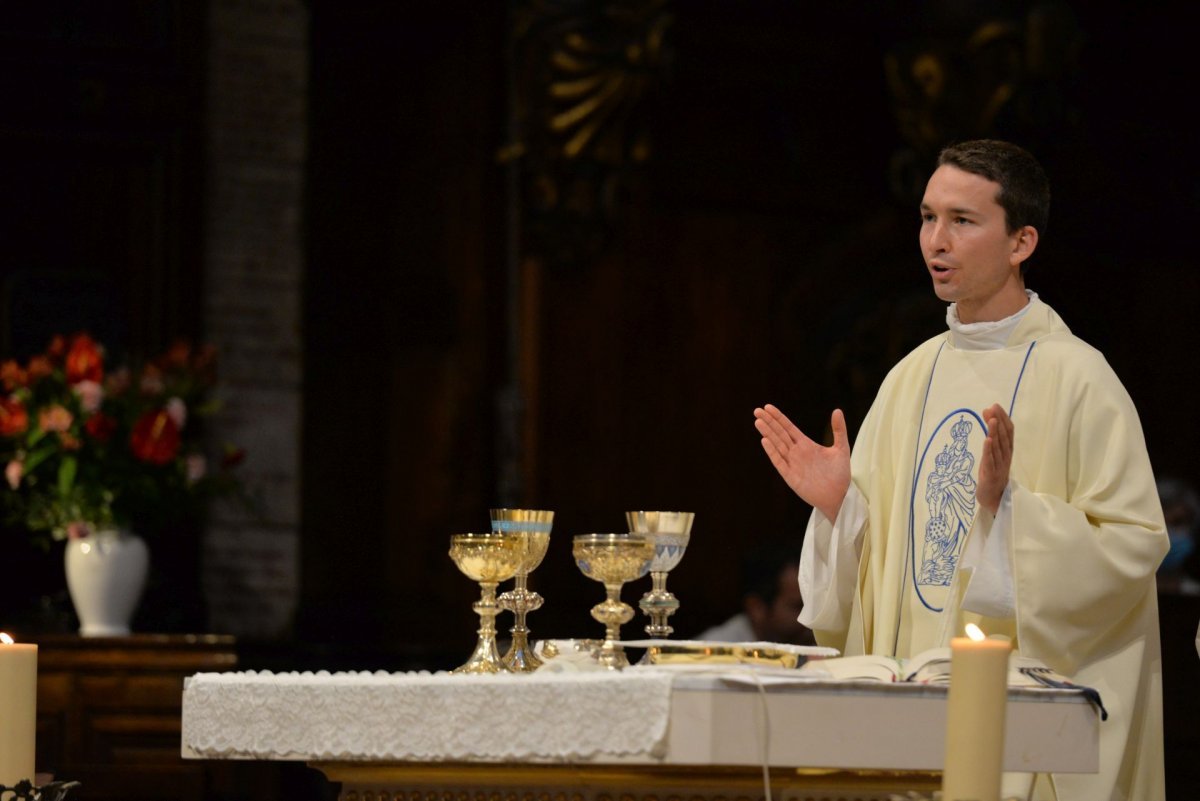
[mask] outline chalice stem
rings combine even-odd
[[[666,638],[673,632],[673,628],[668,624],[668,617],[675,612],[680,604],[673,594],[666,589],[667,572],[656,571],[651,573],[652,583],[652,589],[643,596],[639,604],[644,613],[650,617],[650,622],[645,629],[648,635],[653,638]]]
[[[620,638],[620,628],[623,621],[618,611],[614,611],[606,616],[606,640],[610,643],[617,643]],[[620,600],[621,585],[606,585],[607,606],[612,610],[618,610],[624,605]]]
[[[504,608],[511,610],[514,616],[514,624],[511,629],[512,637],[510,646],[502,660],[506,667],[513,672],[531,672],[543,663],[529,646],[528,639],[529,630],[526,625],[526,613],[540,607],[542,599],[538,594],[527,591],[527,574],[517,574],[513,589],[501,597]]]
[[[476,647],[468,661],[454,671],[456,673],[491,673],[502,672],[504,668],[499,656],[496,641],[495,617],[500,610],[495,598],[495,592],[498,582],[480,582],[482,598],[473,605],[473,610],[481,617]]]
[[[651,572],[652,586],[652,592],[659,593],[666,593],[666,582],[668,574],[667,572]]]

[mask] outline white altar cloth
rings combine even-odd
[[[187,678],[183,696],[182,723],[184,749],[201,758],[226,758],[352,760],[393,759],[428,760],[568,760],[632,754],[661,754],[665,744],[670,708],[672,673],[655,670],[628,670],[621,673],[555,673],[531,675],[509,674],[469,676],[440,673],[281,673],[259,672],[203,673]]]
[[[604,765],[725,765],[859,769],[940,770],[944,753],[946,686],[903,683],[845,682],[800,677],[795,671],[727,668],[684,669],[677,667],[634,667],[620,672],[507,674],[480,676],[420,673],[199,673],[184,682],[181,750],[187,758],[294,760],[367,763],[554,763]],[[1099,718],[1079,690],[1010,689],[1004,758],[1006,770],[1089,772],[1097,770]]]

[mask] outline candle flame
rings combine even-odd
[[[968,623],[965,627],[966,634],[972,641],[982,641],[987,638],[983,631],[974,623]]]
[[[7,644],[14,644],[14,639],[8,634],[4,632],[0,632],[0,643]]]

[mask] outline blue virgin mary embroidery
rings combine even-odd
[[[921,588],[950,587],[963,543],[972,523],[976,511],[977,459],[975,452],[986,435],[986,428],[977,414],[969,409],[958,409],[947,415],[935,429],[926,444],[919,463],[912,501],[912,517],[910,532],[913,561],[913,582],[923,604],[934,611],[940,611],[940,606]]]

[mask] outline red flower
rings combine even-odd
[[[53,373],[53,366],[50,360],[45,356],[35,356],[30,359],[27,371],[28,380],[31,384]]]
[[[100,382],[103,378],[103,355],[97,343],[87,334],[79,334],[73,340],[69,351],[66,356],[66,375],[69,383],[74,384],[84,381]]]
[[[17,399],[10,397],[0,398],[0,435],[9,436],[20,434],[27,430],[29,422],[28,414],[23,404]]]
[[[55,335],[48,346],[47,351],[48,357],[54,361],[60,361],[66,353],[66,343],[63,335]]]
[[[164,369],[185,369],[188,365],[191,355],[191,346],[186,340],[176,340],[160,359],[160,366]]]
[[[134,424],[130,438],[130,447],[135,457],[143,461],[158,465],[163,465],[171,461],[179,452],[181,441],[179,428],[164,409],[145,413]]]
[[[84,424],[85,431],[94,439],[99,442],[104,443],[110,439],[117,426],[117,421],[112,417],[103,413],[96,413],[87,418]]]
[[[6,390],[11,391],[26,384],[27,380],[27,374],[18,364],[15,360],[6,360],[0,367],[0,382],[2,382]]]

